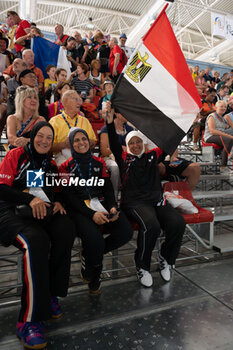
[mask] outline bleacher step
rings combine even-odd
[[[214,249],[222,253],[226,253],[233,252],[233,233],[226,233],[219,235],[215,235],[214,242]]]

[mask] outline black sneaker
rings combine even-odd
[[[87,266],[86,265],[85,258],[81,253],[81,269],[80,273],[82,281],[87,284],[91,281],[93,273],[92,269]]]
[[[100,278],[102,270],[102,264],[98,266],[94,266],[92,270],[92,276],[91,280],[88,284],[89,290],[91,295],[96,295],[100,294],[100,290],[101,278]]]

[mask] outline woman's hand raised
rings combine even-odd
[[[108,123],[112,123],[113,121],[113,117],[115,112],[111,105],[111,103],[112,102],[108,101],[106,103],[106,108],[105,108],[107,120]]]

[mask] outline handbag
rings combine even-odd
[[[16,206],[15,210],[15,214],[20,217],[24,219],[36,219],[33,216],[32,209],[29,205],[23,204],[24,205],[20,205]],[[46,217],[45,215],[44,219],[47,219],[53,215],[53,210],[54,206],[51,202],[51,206],[50,207],[46,207]]]

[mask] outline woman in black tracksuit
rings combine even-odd
[[[67,216],[65,210],[59,201],[61,196],[54,192],[54,186],[47,186],[47,178],[51,182],[58,174],[56,163],[50,158],[49,153],[53,142],[54,134],[52,126],[46,122],[42,121],[36,124],[31,131],[30,142],[24,147],[15,148],[8,152],[0,165],[0,243],[5,246],[13,245],[23,252],[23,286],[21,298],[21,306],[16,331],[17,335],[27,349],[42,349],[47,345],[39,322],[47,320],[51,317],[58,318],[62,315],[57,296],[66,297],[69,279],[71,251],[75,235],[74,223]],[[42,199],[40,194],[32,193],[28,186],[33,171],[37,171],[39,185],[38,190],[46,197]],[[21,215],[15,213],[17,206],[21,206]],[[53,209],[50,214],[46,214],[52,207],[53,202]]]
[[[133,232],[132,228],[130,224],[123,213],[118,214],[112,185],[103,159],[92,156],[90,149],[90,141],[87,134],[83,129],[76,128],[70,132],[69,138],[72,157],[60,165],[59,172],[60,176],[72,186],[62,186],[65,201],[72,214],[76,224],[77,234],[82,239],[82,267],[81,272],[84,282],[88,283],[91,294],[98,294],[100,291],[100,276],[102,269],[103,254],[118,248],[126,243],[131,239]],[[104,239],[101,227],[105,229],[105,233],[110,234]],[[97,203],[97,207],[93,207],[93,202]],[[102,203],[103,207],[98,207]],[[71,178],[74,182],[70,182]]]
[[[154,283],[150,271],[151,255],[157,239],[160,234],[162,228],[165,233],[165,241],[162,246],[158,256],[161,277],[166,281],[170,281],[170,270],[178,255],[185,227],[185,223],[183,217],[173,208],[166,202],[163,196],[158,168],[158,163],[162,161],[165,156],[159,148],[157,148],[145,153],[145,146],[141,134],[136,131],[131,131],[126,138],[127,152],[124,151],[118,141],[113,120],[114,111],[111,107],[111,103],[108,101],[107,106],[108,115],[107,120],[107,127],[110,144],[110,146],[120,170],[122,184],[121,193],[121,206],[127,216],[139,225],[139,230],[135,255],[135,260],[138,278],[142,285],[149,287]]]

